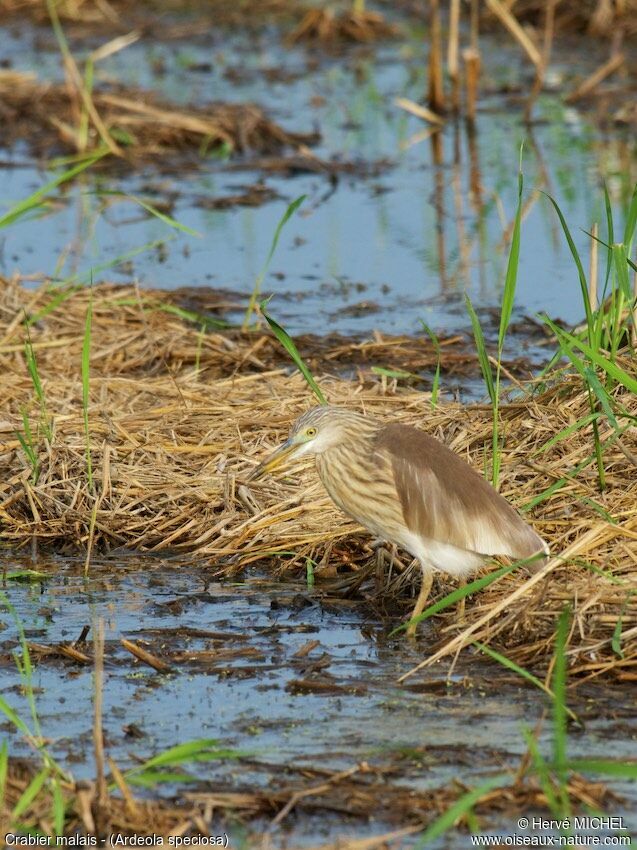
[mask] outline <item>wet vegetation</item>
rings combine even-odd
[[[0,226],[14,269],[33,240],[36,270],[5,270],[0,277],[0,680],[0,831],[81,838],[115,834],[218,839],[234,847],[380,848],[465,846],[468,832],[512,836],[520,815],[569,820],[575,814],[621,815],[620,839],[635,829],[637,633],[637,201],[633,56],[637,9],[633,0],[480,2],[293,4],[288,2],[130,3],[125,0],[2,0],[2,45],[31,32],[49,47],[44,73],[8,57],[0,70],[0,106],[6,174],[36,165],[49,174],[6,194]],[[254,484],[248,475],[314,398],[428,429],[481,471],[551,544],[550,562],[531,576],[522,564],[496,562],[461,586],[439,574],[414,643],[402,636],[420,576],[404,552],[387,552],[333,506],[308,464]],[[328,281],[303,276],[295,263],[316,214],[362,184],[375,200],[425,170],[429,230],[418,257],[441,291],[422,299],[420,279],[399,290],[342,276],[330,256]],[[568,207],[578,176],[555,178],[535,138],[544,123],[581,124],[585,114],[596,186],[585,195],[586,221],[573,220]],[[244,229],[240,251],[258,249],[241,286],[202,285],[188,265],[202,238],[224,247],[213,227],[260,207],[260,230]],[[267,87],[290,89],[318,69],[337,91],[346,72],[368,100],[344,116],[346,146],[337,150],[329,99],[318,88],[304,91],[305,109],[273,110]],[[225,68],[223,100],[164,85],[172,44],[181,45],[188,74],[214,75],[214,60],[187,53],[188,40],[220,38],[235,63]],[[516,114],[505,130],[511,167],[489,191],[480,166],[480,135],[502,109]],[[531,297],[523,266],[538,252],[533,214],[538,208],[564,266]],[[47,254],[30,233],[71,209],[75,192],[79,222],[73,238]],[[402,66],[410,71],[389,105],[366,77],[370,67]],[[490,67],[494,44],[526,65],[514,85]],[[366,229],[364,204],[345,217],[367,254],[384,233]],[[111,216],[118,239],[87,257],[84,250]],[[249,52],[264,40],[281,66],[251,67]],[[553,308],[552,292],[568,279],[568,322]],[[428,160],[403,173],[399,159],[426,147]],[[119,237],[131,220],[144,222],[144,240]],[[152,74],[133,50],[150,42]],[[208,186],[210,175],[233,180],[244,172],[249,182]],[[160,277],[180,244],[168,290]],[[295,282],[271,299],[286,274]],[[342,333],[353,317],[364,332]],[[485,270],[498,281],[486,296]],[[138,281],[137,259],[151,257]],[[388,299],[400,307],[389,324]],[[396,124],[379,123],[390,107]],[[130,74],[114,75],[115,58]]]

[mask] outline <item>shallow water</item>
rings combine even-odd
[[[271,308],[292,332],[419,332],[421,318],[438,331],[466,329],[465,289],[479,308],[499,304],[506,260],[505,230],[515,210],[519,146],[523,139],[526,198],[516,316],[545,312],[575,323],[583,314],[573,263],[548,200],[531,190],[548,190],[561,204],[578,247],[585,252],[588,240],[579,228],[604,219],[600,181],[607,180],[616,213],[634,182],[636,140],[621,130],[601,130],[580,110],[562,107],[558,91],[543,93],[532,129],[522,126],[519,109],[505,90],[525,81],[529,71],[516,49],[495,38],[483,40],[487,90],[473,137],[462,127],[445,129],[437,152],[429,140],[413,143],[424,125],[394,105],[397,96],[420,100],[425,86],[422,32],[396,44],[326,57],[299,47],[283,50],[276,29],[266,29],[256,41],[223,33],[163,44],[140,42],[98,66],[98,77],[152,88],[179,103],[251,99],[291,131],[322,130],[317,155],[374,166],[372,176],[342,175],[334,187],[324,176],[299,174],[290,179],[260,173],[248,159],[205,158],[197,171],[167,160],[126,176],[88,174],[57,198],[45,218],[18,223],[0,233],[0,272],[33,275],[103,277],[155,287],[214,286],[247,297],[267,255],[277,222],[291,199],[307,194],[299,213],[286,225],[262,292],[276,294]],[[108,753],[123,770],[175,744],[206,736],[253,755],[250,759],[187,765],[205,788],[267,787],[280,779],[271,765],[347,769],[359,762],[396,765],[395,782],[418,788],[438,788],[458,778],[469,785],[500,769],[515,767],[525,749],[522,726],[533,728],[547,707],[544,697],[469,652],[446,686],[447,664],[423,672],[405,688],[396,679],[421,659],[436,636],[425,629],[417,648],[387,637],[391,627],[362,602],[326,598],[324,593],[254,575],[231,584],[213,580],[214,567],[139,556],[95,560],[85,581],[82,561],[41,558],[34,564],[5,556],[0,568],[33,566],[47,575],[40,583],[6,582],[4,590],[32,643],[52,645],[76,640],[84,626],[103,618],[106,630],[104,724]],[[93,666],[34,653],[36,698],[42,727],[52,753],[78,777],[94,777],[92,746]],[[578,708],[586,717],[586,734],[571,734],[573,755],[637,758],[637,727],[630,693],[604,686],[577,693]],[[16,70],[37,69],[42,78],[60,78],[60,59],[46,30],[0,26],[0,57]],[[23,147],[0,151],[0,210],[45,183],[48,175]],[[373,834],[397,825],[375,820],[348,825],[319,816],[293,819],[290,838],[296,847],[345,833]],[[0,680],[3,695],[26,719],[28,712],[13,658],[17,631],[8,610],[0,608]],[[203,234],[199,239],[172,232],[128,201],[99,198],[96,191],[115,189],[137,193],[152,202],[173,200],[172,215]],[[581,47],[577,52],[559,52],[549,79],[568,86],[607,57]],[[279,196],[255,209],[204,210],[207,200],[236,193],[259,179]],[[122,637],[138,642],[171,661],[172,672],[158,673],[134,660],[119,642]],[[624,814],[628,828],[637,832],[637,790],[620,780],[609,784],[623,798],[611,814]],[[315,677],[332,685],[324,694],[298,692],[293,682]],[[11,753],[28,753],[28,747],[3,718],[0,729],[11,740]],[[169,236],[172,240],[100,272],[115,259]],[[304,660],[293,657],[310,639],[320,643]],[[550,753],[549,723],[540,737],[544,751]],[[509,353],[524,351],[524,341],[511,341]],[[125,728],[137,727],[144,736],[132,738]],[[80,54],[99,42],[72,46]]]
[[[526,198],[517,304],[518,316],[544,311],[574,324],[583,316],[576,272],[554,212],[540,190],[552,193],[561,205],[579,248],[587,255],[588,238],[580,229],[605,220],[600,184],[606,179],[617,214],[631,189],[635,171],[635,138],[620,129],[599,130],[583,111],[561,105],[558,91],[542,94],[532,127],[524,127],[511,90],[528,82],[529,68],[506,39],[485,36],[483,94],[475,136],[467,135],[463,126],[445,128],[437,153],[429,140],[412,143],[426,125],[394,105],[398,96],[420,101],[425,86],[422,32],[376,50],[353,48],[340,57],[325,57],[300,47],[282,49],[278,31],[266,28],[258,38],[218,33],[165,44],[141,41],[98,65],[98,79],[148,87],[180,103],[222,100],[256,102],[287,129],[306,131],[321,129],[316,155],[378,166],[375,176],[341,176],[336,187],[320,175],[274,176],[251,170],[248,157],[230,162],[209,156],[195,172],[164,160],[127,177],[86,175],[45,218],[11,227],[2,234],[1,271],[34,274],[94,274],[166,288],[209,285],[248,295],[268,253],[275,226],[290,201],[304,193],[307,197],[300,211],[286,227],[262,289],[276,296],[272,308],[292,332],[420,332],[422,318],[434,329],[453,332],[468,325],[463,293],[467,290],[478,307],[499,304],[506,263],[504,231],[512,221],[516,201],[519,148],[523,140]],[[54,43],[45,30],[0,27],[0,53],[16,71],[36,68],[43,79],[60,77],[60,63]],[[23,148],[3,154],[1,205],[20,199],[47,179]],[[200,239],[173,232],[128,201],[98,198],[93,192],[106,189],[124,190],[157,201],[173,200],[173,216],[202,233]],[[548,82],[567,89],[602,60],[598,49],[565,47],[552,67]],[[203,210],[206,200],[236,193],[259,180],[279,196],[255,209]],[[165,248],[149,250],[104,273],[99,266],[166,236],[174,237]],[[98,41],[72,44],[80,57]]]
[[[470,786],[503,769],[514,769],[525,749],[522,727],[533,728],[547,706],[542,694],[503,675],[502,669],[468,654],[445,685],[448,663],[421,673],[401,686],[396,679],[422,659],[435,637],[429,626],[415,647],[386,636],[391,628],[363,603],[326,598],[320,580],[314,593],[299,583],[271,582],[255,575],[239,582],[211,581],[212,570],[171,559],[132,557],[95,560],[85,580],[81,561],[40,558],[36,567],[46,574],[39,583],[6,582],[4,592],[17,613],[29,643],[51,645],[76,641],[83,627],[102,619],[105,627],[104,724],[107,753],[122,770],[177,744],[198,738],[215,738],[221,747],[247,752],[246,759],[184,765],[185,769],[204,783],[194,787],[231,790],[277,787],[276,764],[288,769],[304,766],[340,771],[365,761],[372,765],[393,765],[392,784],[432,790],[459,778]],[[52,754],[78,778],[94,777],[92,739],[93,666],[32,652],[35,694],[41,726]],[[571,755],[629,759],[637,757],[637,720],[619,693],[608,687],[578,693],[576,705],[586,722],[586,732],[571,734]],[[0,612],[0,674],[3,696],[26,720],[30,715],[11,653],[16,647],[16,626],[4,604]],[[349,829],[341,819],[319,823],[313,817],[298,817],[286,826],[297,844],[335,836]],[[624,799],[610,814],[622,814],[629,830],[637,830],[637,787],[621,781],[609,783]],[[171,664],[171,672],[159,673],[137,661],[119,644],[122,637],[137,642]],[[9,738],[13,755],[30,751],[9,723],[3,719],[0,729]],[[307,693],[293,686],[299,680],[327,682],[333,687],[324,693]],[[378,820],[350,827],[357,836],[393,827]],[[7,573],[30,566],[28,561],[4,557],[0,567]],[[294,655],[310,640],[320,642],[304,659]],[[549,728],[540,737],[547,754],[551,753]],[[136,727],[144,737],[130,737],[130,726]],[[92,656],[92,644],[83,648]]]

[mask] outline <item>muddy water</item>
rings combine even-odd
[[[272,583],[262,576],[231,583],[211,581],[211,570],[174,560],[133,557],[94,561],[86,580],[80,561],[41,558],[36,567],[45,574],[34,584],[8,580],[3,590],[17,612],[32,650],[36,699],[43,734],[50,742],[50,752],[78,778],[93,776],[92,733],[93,665],[41,654],[37,646],[75,642],[84,627],[102,619],[105,627],[104,729],[108,753],[123,770],[173,745],[197,738],[217,738],[220,746],[244,751],[246,759],[186,765],[200,789],[237,790],[277,788],[285,778],[276,769],[308,767],[340,772],[366,760],[372,766],[392,766],[391,784],[431,790],[460,779],[471,786],[496,772],[515,769],[524,750],[523,727],[533,727],[547,706],[541,694],[510,679],[499,668],[468,655],[446,683],[447,664],[422,673],[400,686],[396,679],[421,659],[436,636],[433,625],[424,630],[417,647],[386,637],[390,629],[363,601],[328,598],[320,585],[312,592],[301,583]],[[572,702],[586,722],[586,731],[571,736],[571,755],[637,758],[637,721],[620,694],[608,687],[579,692]],[[293,846],[350,832],[358,836],[404,825],[377,819],[348,823],[323,816],[294,818],[284,827]],[[26,719],[30,716],[11,653],[16,647],[15,625],[4,605],[0,613],[0,674],[3,696]],[[637,829],[637,788],[619,781],[611,785],[622,798],[610,814],[624,814],[629,829]],[[168,663],[171,670],[160,673],[134,659],[120,643],[121,637],[137,643]],[[10,740],[12,754],[29,752],[14,729],[3,719],[0,729]],[[0,565],[8,574],[29,566],[28,561],[4,558]],[[550,753],[550,732],[542,735],[543,748]],[[92,654],[91,642],[77,647]],[[315,644],[307,654],[299,653],[311,641]]]
[[[504,232],[512,220],[516,200],[519,145],[525,141],[524,168],[528,202],[525,212],[517,308],[519,317],[544,311],[574,323],[583,317],[579,289],[571,258],[553,211],[539,190],[551,192],[560,202],[580,250],[586,250],[587,238],[580,229],[605,220],[600,185],[606,179],[618,215],[635,178],[635,139],[619,128],[600,130],[583,111],[561,105],[560,94],[604,59],[595,46],[560,48],[548,78],[550,89],[540,97],[533,126],[522,125],[516,91],[528,84],[529,69],[507,39],[484,36],[484,94],[475,135],[450,125],[439,137],[439,149],[417,137],[427,126],[394,105],[398,96],[420,101],[425,85],[423,35],[419,31],[379,49],[353,48],[338,57],[326,57],[300,47],[282,48],[278,31],[268,28],[249,38],[220,31],[166,44],[143,40],[98,65],[98,80],[151,88],[180,104],[218,100],[255,101],[286,128],[305,131],[320,129],[322,139],[316,155],[364,167],[361,174],[341,175],[336,185],[317,173],[283,177],[254,170],[248,157],[231,161],[212,156],[203,159],[198,169],[185,169],[165,158],[155,167],[124,177],[87,175],[44,219],[15,226],[4,233],[0,270],[27,274],[84,275],[113,259],[169,235],[173,238],[163,249],[149,249],[105,273],[114,279],[161,287],[212,286],[227,288],[245,298],[266,258],[277,221],[292,198],[307,195],[300,213],[287,225],[263,287],[266,294],[275,294],[274,308],[292,332],[335,330],[350,333],[421,331],[420,318],[437,330],[455,331],[467,325],[463,294],[466,289],[479,307],[499,304],[506,260]],[[60,63],[56,47],[46,30],[0,27],[0,55],[16,70],[36,70],[44,78],[60,77]],[[2,153],[2,201],[7,205],[40,185],[45,178],[24,148]],[[100,188],[136,192],[152,202],[171,201],[173,215],[202,234],[200,239],[172,232],[130,202],[96,197]],[[257,182],[276,196],[257,208],[205,209],[211,200],[242,193]],[[80,57],[98,41],[84,40],[73,45]]]

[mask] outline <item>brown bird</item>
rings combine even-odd
[[[533,559],[533,567],[544,565],[549,547],[503,497],[462,459],[438,440],[418,429],[401,424],[386,424],[376,419],[340,407],[322,406],[313,408],[301,416],[292,427],[289,439],[255,469],[250,478],[256,479],[286,462],[313,453],[319,475],[332,501],[349,516],[380,538],[403,548],[421,563],[422,585],[407,632],[413,636],[417,624],[413,621],[423,610],[430,592],[434,571],[438,570],[461,578],[482,566],[494,555],[516,559]]]

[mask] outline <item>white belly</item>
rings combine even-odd
[[[477,553],[457,547],[453,545],[422,537],[415,533],[406,530],[401,533],[401,539],[396,542],[420,561],[424,568],[433,568],[457,577],[463,577],[483,566],[485,562],[485,557]]]

